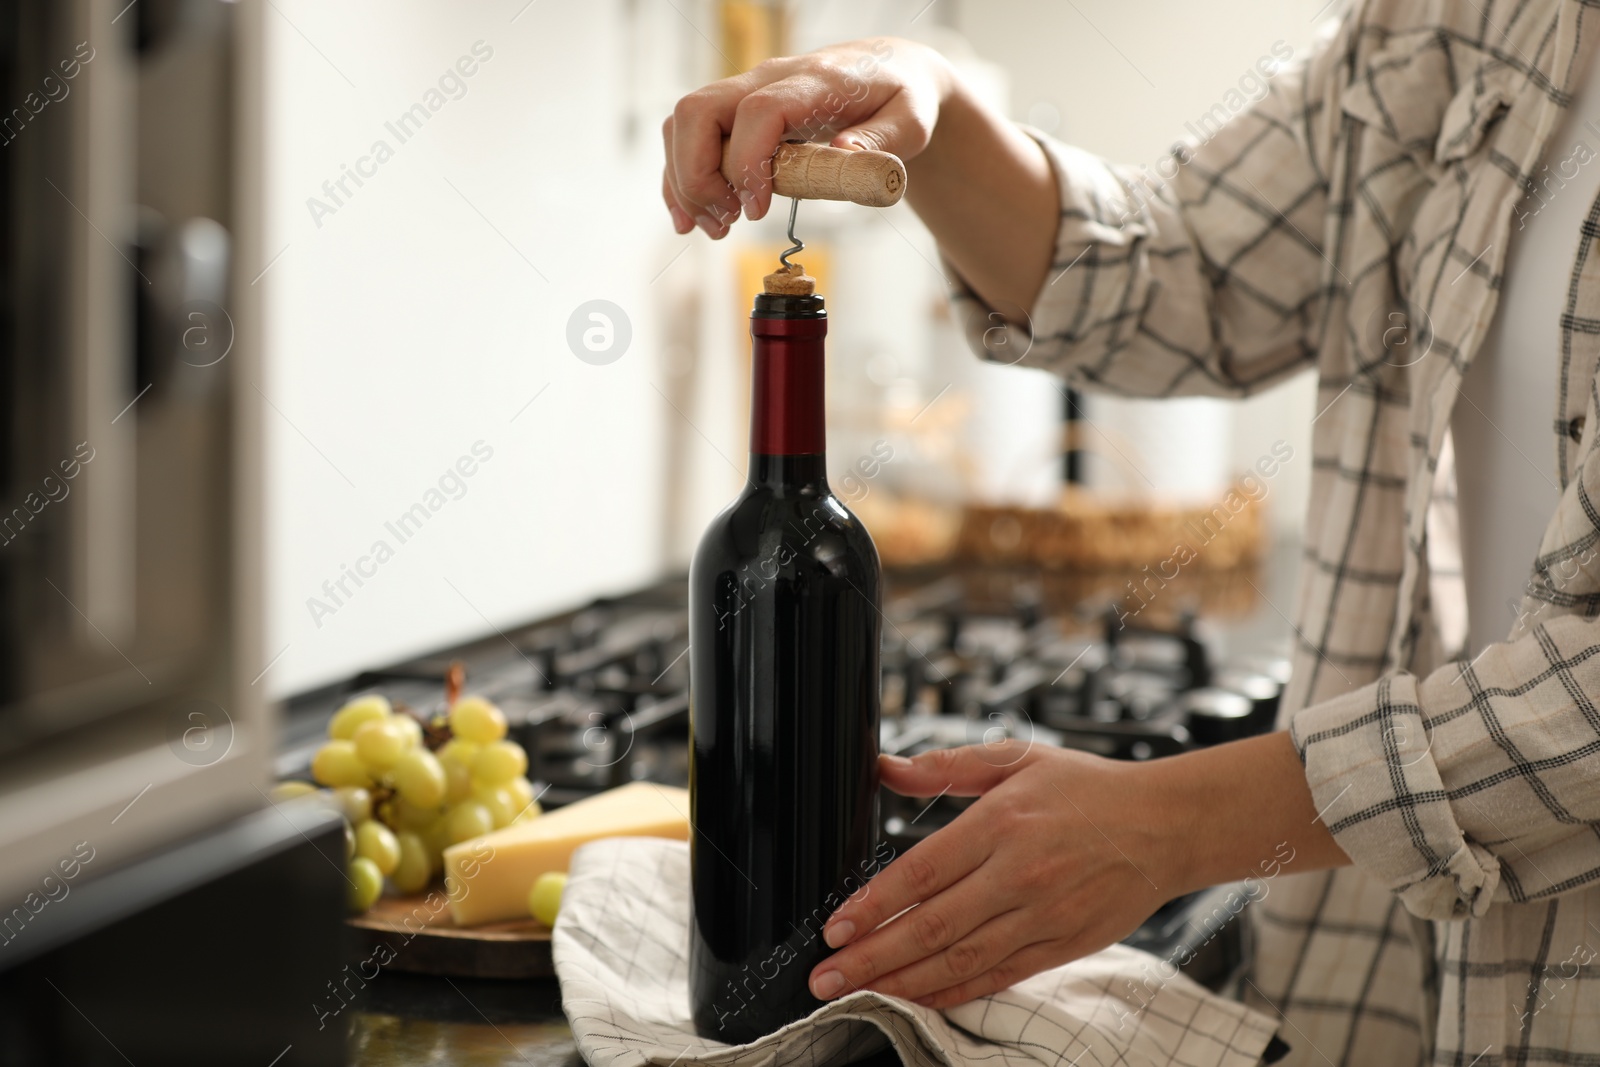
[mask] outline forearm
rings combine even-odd
[[[938,119],[927,148],[908,163],[907,199],[932,232],[945,256],[980,297],[1010,320],[1021,322],[1042,289],[1053,259],[1059,211],[1056,183],[1049,161],[1037,142],[1013,123],[980,103],[952,70],[947,75]]]
[[[1168,879],[1180,893],[1263,875],[1263,865],[1290,872],[1321,870],[1348,865],[1351,861],[1340,848],[1317,811],[1299,758],[1287,731],[1279,731],[1152,762],[1147,766],[1159,810],[1169,813],[1171,835]]]

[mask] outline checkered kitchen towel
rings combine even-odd
[[[735,1046],[697,1037],[691,1020],[688,991],[689,855],[686,843],[651,838],[615,838],[586,844],[574,855],[552,946],[563,1003],[579,1048],[589,1067],[635,1067],[698,1063],[730,1067],[814,1067],[848,1063],[890,1045],[912,1067],[982,1063],[989,1067],[1054,1067],[1123,1064],[1133,1067],[1242,1067],[1259,1063],[1277,1023],[1238,1002],[1219,997],[1181,975],[1160,982],[1154,956],[1120,945],[1028,979],[1008,990],[939,1012],[868,990],[850,994],[751,1044]]]

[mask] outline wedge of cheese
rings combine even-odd
[[[528,892],[541,873],[567,870],[573,851],[591,840],[622,836],[649,836],[688,840],[689,795],[687,790],[641,782],[619,787],[521,823],[452,846],[443,852],[447,894],[456,925],[465,926],[528,917]]]

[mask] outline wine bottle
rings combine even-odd
[[[758,294],[750,320],[753,345],[751,443],[747,484],[737,499],[711,522],[693,559],[690,578],[691,673],[690,756],[692,909],[689,951],[691,1007],[699,1034],[729,1043],[747,1043],[808,1014],[821,1004],[808,993],[809,971],[831,952],[819,933],[827,917],[876,871],[881,575],[876,548],[862,524],[831,491],[826,478],[823,387],[826,314],[821,296]]]

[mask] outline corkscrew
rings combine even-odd
[[[855,151],[807,142],[786,142],[780,145],[771,160],[772,186],[774,193],[791,198],[787,234],[790,246],[779,255],[780,269],[764,278],[766,293],[788,295],[813,295],[816,281],[805,274],[802,265],[789,259],[806,247],[795,233],[799,200],[806,199],[849,201],[866,206],[885,207],[898,203],[906,188],[906,170],[901,160],[892,154],[870,150]],[[721,174],[737,188],[743,176],[734,173],[728,159],[728,140],[723,141]]]
[[[791,197],[787,233],[791,246],[780,254],[779,259],[782,269],[786,272],[799,265],[792,265],[789,261],[790,256],[804,250],[804,243],[795,234],[798,206],[800,201],[798,197]]]

